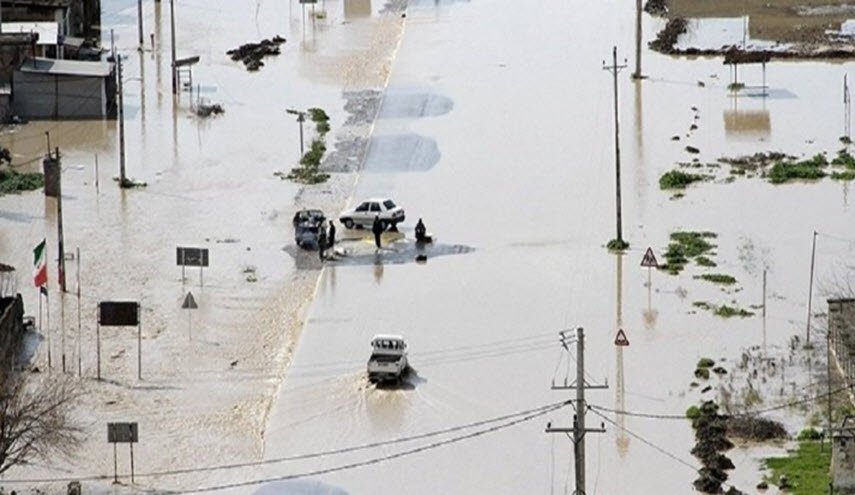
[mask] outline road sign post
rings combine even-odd
[[[97,352],[97,379],[101,380],[100,326],[137,326],[138,332],[138,379],[142,380],[141,371],[141,332],[140,303],[133,301],[101,301],[98,306],[98,322],[96,326]]]
[[[624,347],[629,346],[629,341],[623,329],[619,329],[616,335],[615,340],[615,345],[619,347]]]
[[[200,268],[200,286],[203,286],[203,268],[209,266],[209,250],[205,248],[181,247],[177,247],[176,256],[177,264],[182,267],[182,284],[184,280],[185,266],[196,266]]]
[[[108,423],[107,428],[108,443],[112,443],[114,448],[114,484],[118,484],[117,457],[117,443],[128,443],[130,450],[130,476],[131,484],[134,484],[134,465],[133,444],[138,442],[138,424],[135,422],[126,422],[124,423]]]
[[[648,267],[648,278],[647,282],[648,292],[648,312],[652,311],[651,310],[651,293],[652,289],[651,274],[653,268],[657,268],[659,266],[654,253],[651,247],[648,247],[642,259],[641,264],[642,267]]]
[[[188,332],[189,338],[192,342],[192,336],[191,315],[192,311],[189,310],[193,310],[199,308],[191,292],[188,291],[187,295],[186,295],[182,305],[182,309],[188,310],[188,328]]]

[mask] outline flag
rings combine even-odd
[[[41,287],[47,285],[46,244],[46,239],[43,239],[34,249],[33,253],[34,255],[34,264],[33,273],[34,285],[37,287]]]

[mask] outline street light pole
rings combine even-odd
[[[175,63],[176,65],[176,49],[175,26],[175,21],[174,0],[170,0],[170,20],[171,24],[170,28],[171,32],[171,61],[172,83],[172,91],[174,95],[178,95],[178,84]]]
[[[301,158],[304,154],[304,143],[303,124],[306,119],[307,112],[294,109],[286,109],[286,113],[298,116],[297,117],[297,121],[299,124],[300,148],[300,152]]]

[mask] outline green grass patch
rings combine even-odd
[[[840,172],[833,172],[830,177],[835,180],[848,181],[855,180],[855,170],[847,170]]]
[[[714,366],[715,365],[715,361],[713,359],[709,358],[701,358],[697,364],[697,368],[710,368]]]
[[[715,233],[707,232],[677,231],[670,235],[671,242],[669,244],[664,253],[665,263],[658,268],[673,275],[678,274],[690,260],[709,253],[716,246],[708,240],[718,237]],[[705,261],[711,261],[708,257]]]
[[[737,281],[734,277],[726,274],[710,273],[705,273],[695,277],[706,281],[718,284],[727,285],[734,285]]]
[[[296,182],[304,184],[315,184],[322,183],[329,179],[330,175],[320,170],[320,162],[326,150],[326,146],[322,138],[318,137],[313,140],[309,150],[303,156],[300,161],[300,166],[293,168],[287,176],[287,178]]]
[[[831,448],[822,449],[819,441],[802,441],[796,450],[788,452],[788,457],[774,457],[765,459],[764,464],[765,468],[771,470],[772,474],[767,480],[773,484],[777,484],[782,475],[786,476],[790,486],[788,493],[795,495],[812,495],[826,493],[830,479]]]
[[[679,189],[683,189],[692,183],[706,180],[709,176],[698,174],[688,173],[678,170],[671,170],[662,175],[659,180],[659,185],[662,190]]]
[[[37,172],[31,173],[19,172],[10,168],[8,169],[0,169],[0,195],[36,190],[44,186],[44,178],[43,174]]]
[[[695,258],[695,263],[700,266],[705,267],[716,267],[717,265],[714,261],[706,256],[701,255]]]
[[[735,82],[734,83],[730,83],[728,86],[728,90],[732,92],[737,92],[745,88],[745,83]]]
[[[629,243],[623,240],[613,239],[607,243],[606,247],[611,251],[621,252],[629,248]]]
[[[701,414],[699,407],[695,405],[689,407],[686,411],[686,418],[693,421],[699,418]]]
[[[813,427],[804,428],[798,435],[797,438],[798,441],[819,440],[821,439],[821,433]]]
[[[846,149],[842,149],[838,151],[837,157],[832,160],[831,164],[835,166],[842,166],[847,168],[851,170],[855,170],[855,159]]]
[[[691,304],[695,307],[706,310],[710,310],[714,307],[709,303],[705,301],[696,301]]]
[[[774,164],[769,171],[768,176],[771,183],[778,184],[784,183],[796,180],[814,180],[826,177],[826,172],[822,169],[829,164],[827,160],[823,154],[818,154],[809,159],[798,161],[779,161]]]
[[[749,317],[754,315],[754,313],[743,308],[731,306],[725,304],[715,308],[714,313],[717,316],[725,318],[736,317]]]

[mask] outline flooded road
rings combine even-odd
[[[468,254],[428,259],[426,264],[385,262],[381,251],[374,265],[327,264],[300,344],[265,433],[267,460],[405,437],[556,402],[570,397],[549,387],[565,378],[567,363],[556,332],[581,325],[587,330],[587,370],[592,382],[608,381],[610,390],[588,392],[590,405],[675,416],[706,395],[689,386],[697,359],[708,355],[730,368],[744,348],[764,343],[761,317],[723,319],[694,309],[692,301],[736,302],[741,307],[762,304],[761,273],[767,268],[770,294],[765,342],[769,349],[785,349],[791,335],[803,334],[812,231],[834,233],[850,241],[820,240],[817,277],[826,279],[853,251],[853,213],[848,184],[829,181],[778,186],[747,178],[692,186],[680,200],[658,189],[659,175],[692,158],[683,148],[695,145],[702,161],[775,149],[806,157],[821,151],[836,152],[843,129],[840,82],[850,64],[778,63],[767,66],[768,99],[728,95],[729,72],[720,60],[673,60],[645,51],[645,82],[632,83],[627,70],[620,74],[625,236],[633,245],[624,257],[609,254],[603,246],[614,234],[614,181],[611,77],[600,67],[615,42],[621,58],[631,52],[631,4],[618,1],[586,6],[584,14],[564,2],[545,2],[534,8],[498,2],[419,3],[408,10],[407,27],[355,198],[389,195],[406,208],[409,227],[420,216],[441,242],[474,247]],[[368,493],[382,487],[406,487],[407,493],[561,493],[572,474],[571,441],[543,433],[547,422],[569,427],[573,412],[568,409],[504,431],[369,466],[321,475],[320,479],[351,493]],[[697,461],[689,454],[694,438],[688,421],[588,414],[589,425],[605,424],[607,434],[588,434],[588,488],[591,493],[691,493]],[[736,276],[740,289],[727,291],[692,277],[702,270],[692,266],[677,277],[655,272],[649,292],[640,260],[648,245],[661,257],[671,232],[679,229],[717,232],[716,271]],[[400,391],[374,389],[365,382],[363,370],[374,333],[405,334],[417,379]],[[281,476],[397,455],[428,440],[264,469],[257,476]],[[737,449],[729,453],[739,467],[730,480],[744,490],[759,482],[758,461],[770,449]],[[631,345],[619,353],[613,343],[616,329],[625,328]],[[742,71],[748,85],[760,85],[760,66]],[[421,104],[392,104],[398,94],[419,95]],[[805,421],[779,412],[795,434]],[[646,38],[658,27],[657,21],[645,21]],[[789,398],[769,396],[763,406],[772,406]],[[820,312],[825,304],[818,292],[813,305]]]

